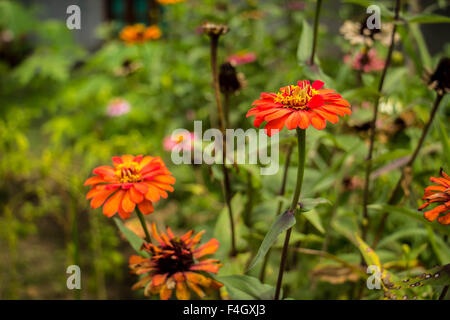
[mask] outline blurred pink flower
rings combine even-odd
[[[290,1],[285,4],[286,8],[293,11],[301,11],[305,9],[305,2],[303,1]]]
[[[384,60],[380,59],[377,55],[375,49],[370,49],[365,55],[364,52],[360,52],[353,57],[347,54],[344,58],[344,62],[350,64],[353,69],[358,70],[365,72],[378,71],[383,69],[385,64]]]
[[[255,53],[252,52],[240,51],[236,53],[235,54],[228,57],[227,60],[229,62],[234,66],[251,63],[255,61],[257,57]]]
[[[120,98],[116,98],[112,100],[111,101],[108,106],[106,112],[108,116],[113,117],[118,117],[127,113],[130,112],[131,107],[129,103],[126,101]]]
[[[179,150],[188,151],[188,150],[192,150],[194,146],[194,141],[196,138],[195,134],[191,132],[187,133],[176,134],[175,136],[170,135],[165,137],[163,142],[163,146],[166,151],[171,151],[176,147],[178,146]]]

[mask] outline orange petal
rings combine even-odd
[[[104,182],[106,181],[101,177],[99,176],[95,176],[90,178],[85,181],[84,186],[93,185]]]
[[[129,190],[130,195],[130,199],[136,204],[142,202],[144,199],[144,194],[140,193],[133,185]]]
[[[177,282],[176,287],[176,295],[179,300],[189,300],[190,296],[190,292],[188,288],[187,287],[185,282]]]
[[[214,239],[211,239],[206,243],[197,248],[194,252],[194,256],[195,258],[199,258],[203,256],[215,253],[218,250],[219,246],[219,242],[218,240],[213,238]]]
[[[298,124],[298,121],[300,117],[300,113],[296,111],[295,111],[291,113],[286,121],[286,125],[287,129],[291,130],[296,128]]]
[[[103,214],[107,216],[108,217],[112,217],[118,210],[124,194],[125,194],[125,190],[119,190],[107,200],[103,207]]]
[[[145,200],[141,202],[138,205],[139,210],[145,215],[148,214],[152,213],[154,210],[153,206],[151,201]]]
[[[118,189],[113,189],[109,190],[104,190],[96,195],[91,201],[91,208],[95,209],[101,206],[109,196],[117,190]]]
[[[168,273],[164,273],[166,274],[157,274],[153,275],[152,280],[152,285],[154,286],[158,286],[162,285],[165,281],[168,275]]]
[[[440,224],[445,225],[449,225],[450,223],[450,212],[445,215],[438,218],[437,220]]]
[[[429,221],[433,221],[438,217],[441,212],[445,212],[446,208],[446,206],[444,205],[439,205],[433,209],[426,212],[424,212],[424,214],[425,218]]]
[[[298,127],[302,129],[306,129],[308,128],[310,123],[309,118],[307,114],[308,113],[304,111],[300,111],[298,112],[299,114]]]
[[[121,206],[124,211],[130,213],[134,211],[136,204],[136,203],[132,201],[130,197],[131,191],[129,190],[127,190],[122,200]]]

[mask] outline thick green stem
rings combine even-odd
[[[146,223],[144,217],[142,213],[136,205],[136,212],[141,224],[145,234],[146,241],[149,243],[151,243],[151,239],[149,231],[148,231]]]
[[[305,142],[306,130],[297,128],[298,148],[298,161],[297,180],[293,198],[292,202],[289,209],[289,214],[294,214],[297,207],[302,187],[304,173],[305,157]],[[274,299],[279,301],[283,277],[289,243],[290,236],[292,231],[292,227],[287,230],[283,247],[281,260],[278,277],[275,293]]]
[[[290,161],[294,145],[293,143],[289,145],[287,152],[285,165],[283,175],[282,184],[279,193],[280,197],[284,195],[286,186],[288,170],[289,169]],[[259,278],[261,282],[264,282],[265,274],[266,267],[270,256],[271,251],[270,248],[264,258],[263,264],[261,269],[260,272]],[[277,214],[277,216],[281,214],[281,211],[283,202],[280,198],[278,205]]]
[[[323,0],[318,0],[316,6],[315,16],[313,34],[313,38],[312,51],[310,60],[310,64],[311,66],[314,65],[314,60],[317,42],[317,39],[319,19],[322,1]]]

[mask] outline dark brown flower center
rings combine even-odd
[[[156,262],[157,273],[165,274],[166,273],[173,274],[177,272],[188,271],[193,264],[194,260],[193,255],[190,249],[187,249],[183,241],[178,238],[174,238],[170,240],[173,247],[165,247],[164,250],[173,251],[173,253],[169,253],[158,259]]]

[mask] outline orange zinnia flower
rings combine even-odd
[[[324,129],[326,125],[326,120],[332,123],[338,122],[338,115],[343,116],[346,114],[351,114],[350,104],[332,89],[321,89],[324,83],[320,81],[315,81],[311,86],[309,81],[298,81],[296,85],[291,85],[280,88],[279,93],[261,93],[260,98],[251,104],[256,106],[248,111],[247,117],[255,115],[254,126],[259,127],[265,120],[267,123],[265,127],[266,133],[270,136],[274,133],[279,132],[285,125],[290,130],[298,127],[302,129],[308,128],[310,124],[317,129]]]
[[[122,40],[129,44],[139,43],[143,43],[149,40],[155,40],[160,38],[162,33],[159,27],[155,25],[147,27],[142,24],[137,24],[133,25],[127,26],[122,29],[119,36]]]
[[[103,212],[107,217],[111,217],[118,212],[121,218],[127,219],[134,210],[136,205],[143,214],[150,214],[153,210],[153,203],[158,201],[161,197],[167,198],[167,191],[171,192],[174,190],[171,185],[175,183],[175,179],[165,165],[161,158],[141,155],[135,157],[130,155],[122,155],[124,156],[112,158],[114,167],[106,166],[101,166],[94,169],[93,172],[96,176],[87,179],[84,185],[91,185],[92,189],[87,193],[87,199],[91,199],[91,207],[95,209],[103,205]]]
[[[424,197],[421,199],[427,201],[417,210],[421,210],[423,209],[432,203],[438,203],[439,205],[432,209],[423,213],[425,217],[428,221],[433,221],[437,218],[438,223],[445,225],[450,225],[450,178],[441,168],[440,174],[441,178],[433,177],[430,178],[430,181],[439,184],[437,185],[432,185],[425,188]]]
[[[206,289],[217,289],[223,286],[222,284],[204,274],[206,272],[217,273],[221,265],[217,259],[203,259],[204,256],[212,254],[218,250],[219,243],[216,239],[212,239],[197,248],[197,245],[200,241],[204,231],[200,232],[193,236],[192,230],[180,237],[175,237],[170,228],[167,228],[167,234],[163,233],[159,235],[154,222],[152,225],[152,236],[158,243],[156,246],[151,243],[144,243],[143,248],[152,255],[149,259],[134,255],[130,257],[129,262],[130,268],[133,273],[139,275],[146,274],[132,288],[133,290],[145,288],[144,292],[146,296],[159,293],[161,300],[168,300],[172,295],[174,289],[178,300],[188,300],[190,297],[190,289],[194,291],[201,299],[206,295],[200,286]]]

